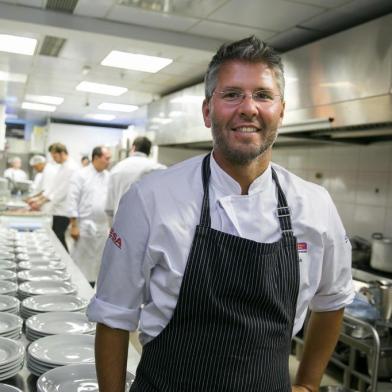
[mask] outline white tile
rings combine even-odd
[[[338,211],[340,217],[342,221],[343,225],[346,230],[346,232],[350,235],[355,232],[354,227],[354,221],[355,205],[351,203],[346,203],[337,201],[333,199],[333,200]]]
[[[359,154],[359,171],[391,171],[392,153],[392,148],[390,143],[379,143],[360,147]]]
[[[384,232],[383,230],[384,235],[388,237],[392,237],[392,208],[387,208],[385,223],[384,228]]]
[[[287,157],[287,169],[291,170],[298,169],[306,169],[308,168],[309,150],[306,148],[288,148],[286,153]]]
[[[390,177],[389,173],[379,172],[361,172],[358,174],[357,191],[356,202],[359,204],[365,204],[377,206],[382,207],[386,207],[387,203],[389,188],[389,181]]]
[[[199,19],[182,16],[178,16],[171,14],[166,14],[158,12],[147,11],[133,7],[123,6],[119,5],[112,8],[108,14],[107,19],[117,21],[161,29],[176,31],[185,31],[188,29],[198,21]]]
[[[283,31],[323,12],[322,8],[313,6],[279,0],[275,0],[272,8],[270,0],[231,0],[209,16],[208,20],[215,20],[228,23],[241,24],[274,31]]]
[[[330,168],[332,169],[352,171],[357,171],[359,162],[359,154],[360,148],[356,145],[352,145],[348,146],[333,146],[332,151],[330,151]]]
[[[357,191],[357,175],[355,171],[331,171],[326,172],[327,177],[323,185],[330,191],[332,198],[336,201],[347,203],[355,203],[356,199]]]
[[[225,40],[230,41],[230,40],[234,41],[253,35],[257,37],[262,40],[266,40],[275,34],[274,32],[242,26],[237,26],[232,24],[215,22],[211,21],[202,21],[188,30],[189,33],[203,36],[216,38]]]
[[[354,217],[351,235],[359,235],[371,240],[371,234],[375,232],[383,232],[385,225],[386,213],[387,209],[383,207],[372,206],[357,204],[355,208]]]
[[[331,155],[333,147],[329,146],[317,147],[309,147],[308,165],[307,169],[328,170],[331,168]]]

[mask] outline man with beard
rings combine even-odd
[[[284,114],[284,79],[281,58],[269,47],[254,37],[222,46],[212,59],[205,76],[205,98],[202,108],[205,125],[212,129],[213,153],[180,163],[158,174],[149,175],[131,187],[122,199],[105,251],[96,294],[88,308],[90,319],[98,322],[96,340],[96,360],[100,392],[123,392],[128,338],[128,331],[139,329],[143,351],[131,391],[209,391],[256,391],[261,392],[317,391],[327,363],[338,338],[344,307],[352,301],[351,249],[336,209],[327,191],[317,185],[304,181],[271,161],[272,147]],[[292,336],[302,328],[308,308],[311,312],[307,329],[303,356],[294,384],[290,382],[288,363]]]

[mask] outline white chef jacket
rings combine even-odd
[[[33,189],[35,194],[37,194],[44,191],[45,190],[50,188],[51,184],[55,177],[58,169],[60,165],[47,162],[49,163],[46,163],[44,168],[42,172],[36,174],[34,178]]]
[[[98,172],[91,163],[86,167],[79,170],[72,176],[67,199],[68,216],[71,218],[77,218],[79,223],[80,237],[76,242],[71,255],[89,281],[96,281],[100,265],[102,255],[109,229],[105,208],[108,185],[109,174],[107,170]]]
[[[44,190],[43,194],[52,204],[52,214],[58,216],[67,216],[67,196],[71,177],[78,167],[74,161],[69,157],[65,162],[59,165],[57,172],[48,188]]]
[[[149,159],[146,154],[139,152],[134,152],[131,156],[121,161],[113,167],[110,173],[109,184],[109,189],[107,197],[106,208],[108,215],[113,216],[116,212],[122,195],[127,191],[131,184],[138,180],[144,175],[154,170],[166,168],[164,166]]]
[[[28,177],[26,173],[22,169],[8,168],[4,171],[4,172],[3,176],[13,181],[13,182],[22,181],[28,180]]]
[[[173,315],[196,226],[199,222],[203,192],[201,173],[202,157],[196,157],[173,166],[164,171],[152,173],[133,185],[121,200],[111,233],[105,248],[95,297],[91,301],[88,308],[88,316],[91,320],[105,324],[113,328],[132,330],[140,329],[142,343],[148,342],[162,331]],[[351,246],[335,207],[327,191],[318,185],[303,180],[278,165],[273,164],[290,207],[293,230],[298,242],[300,277],[300,286],[293,335],[302,327],[308,306],[313,311],[329,311],[341,308],[350,303],[354,295],[351,273]],[[276,211],[277,197],[276,185],[272,179],[271,166],[251,184],[248,195],[241,195],[240,185],[218,166],[212,156],[211,162],[210,197],[211,228],[263,243],[277,242],[282,236]]]

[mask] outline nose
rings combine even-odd
[[[247,118],[251,118],[255,117],[258,113],[258,107],[252,96],[252,94],[246,94],[243,99],[238,108],[240,112],[241,115]]]

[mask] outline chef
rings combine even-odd
[[[28,180],[28,176],[27,176],[26,172],[21,169],[22,163],[21,159],[19,157],[15,156],[8,160],[8,163],[10,167],[5,170],[3,175],[4,177],[9,179],[13,184],[19,181],[23,181]]]
[[[111,152],[107,147],[101,146],[93,148],[92,155],[92,163],[78,171],[72,177],[68,193],[67,205],[68,207],[68,215],[70,219],[70,231],[71,237],[76,241],[71,255],[74,260],[90,283],[93,285],[95,283],[98,273],[103,250],[109,230],[105,207],[109,174],[107,170],[110,163],[111,156]]]
[[[264,392],[317,391],[324,370],[338,338],[344,307],[352,301],[351,248],[335,206],[326,190],[319,186],[303,180],[272,162],[272,147],[284,114],[284,79],[281,58],[270,48],[253,36],[243,40],[222,46],[213,57],[205,75],[205,98],[202,108],[205,125],[212,129],[213,151],[205,156],[192,158],[159,173],[152,173],[133,185],[122,198],[104,254],[95,296],[88,307],[89,318],[98,322],[96,338],[96,362],[101,392],[123,392],[129,331],[139,330],[143,350],[131,391]],[[290,383],[288,364],[292,336],[302,327],[308,308],[311,312],[305,339],[304,353],[294,384]]]

